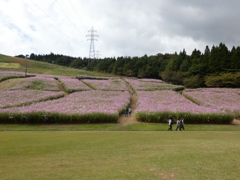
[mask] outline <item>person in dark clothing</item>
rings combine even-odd
[[[127,106],[125,109],[125,116],[127,117],[129,113],[129,108]]]
[[[180,131],[183,130],[185,130],[184,125],[184,119],[182,117],[180,120]]]

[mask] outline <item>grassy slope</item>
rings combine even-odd
[[[114,76],[109,74],[96,72],[82,70],[71,68],[66,67],[48,63],[30,60],[28,60],[28,73],[45,74],[57,75],[70,76],[78,76],[82,75],[93,76]],[[20,64],[20,67],[18,68],[0,68],[0,70],[5,70],[18,71],[25,72],[26,63],[25,59],[24,59],[13,57],[2,55],[0,53],[0,64],[1,62],[6,63],[15,63]]]
[[[67,131],[65,132],[0,132],[1,145],[0,152],[0,171],[1,179],[23,180],[38,179],[96,179],[100,180],[111,179],[170,179],[179,180],[186,179],[190,180],[203,179],[229,179],[234,180],[239,178],[240,162],[239,150],[240,148],[240,132],[138,132],[72,132]]]

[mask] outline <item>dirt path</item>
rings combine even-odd
[[[59,88],[61,92],[62,91],[66,94],[64,95],[69,95],[69,94],[65,88],[64,87],[62,83],[58,80],[56,80]]]
[[[9,79],[4,81],[0,83],[0,91],[4,91],[7,90],[12,87],[20,83],[24,78],[16,78],[12,79]]]
[[[240,119],[237,119],[235,118],[232,123],[234,125],[240,125]]]
[[[138,96],[134,93],[132,93],[133,91],[129,84],[127,82],[126,84],[131,94],[130,103],[130,108],[132,109],[132,113],[131,116],[125,117],[125,115],[123,114],[121,114],[118,120],[118,123],[125,125],[133,123],[138,123],[138,121],[136,119],[135,114],[135,110],[137,107]]]

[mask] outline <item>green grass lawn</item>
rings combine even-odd
[[[103,124],[99,123],[101,124],[70,124],[66,125],[66,124],[36,125],[13,124],[0,124],[0,131],[166,131],[169,127],[166,122],[165,124],[159,123],[137,123],[125,125],[117,124]],[[188,131],[240,131],[240,125],[198,125],[186,124],[185,126],[185,130]],[[175,130],[176,126],[177,125],[173,125],[173,130]]]
[[[76,180],[93,179],[103,180],[110,179],[150,179],[173,179],[179,180],[184,179],[193,180],[206,179],[210,180],[227,179],[232,180],[239,179],[240,171],[240,158],[239,154],[240,144],[240,133],[231,131],[212,132],[206,131],[199,132],[189,131],[180,132],[146,131],[54,131],[28,132],[0,132],[0,176],[2,180],[8,179],[15,180],[49,179],[53,180],[66,179],[78,179]]]

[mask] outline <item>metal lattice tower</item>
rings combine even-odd
[[[94,41],[96,40],[97,41],[96,37],[100,37],[99,36],[94,34],[94,33],[98,32],[94,30],[92,26],[92,29],[87,32],[91,33],[86,36],[91,38],[87,40],[90,40],[90,44],[89,55],[89,59],[95,59],[96,57],[95,50]]]

